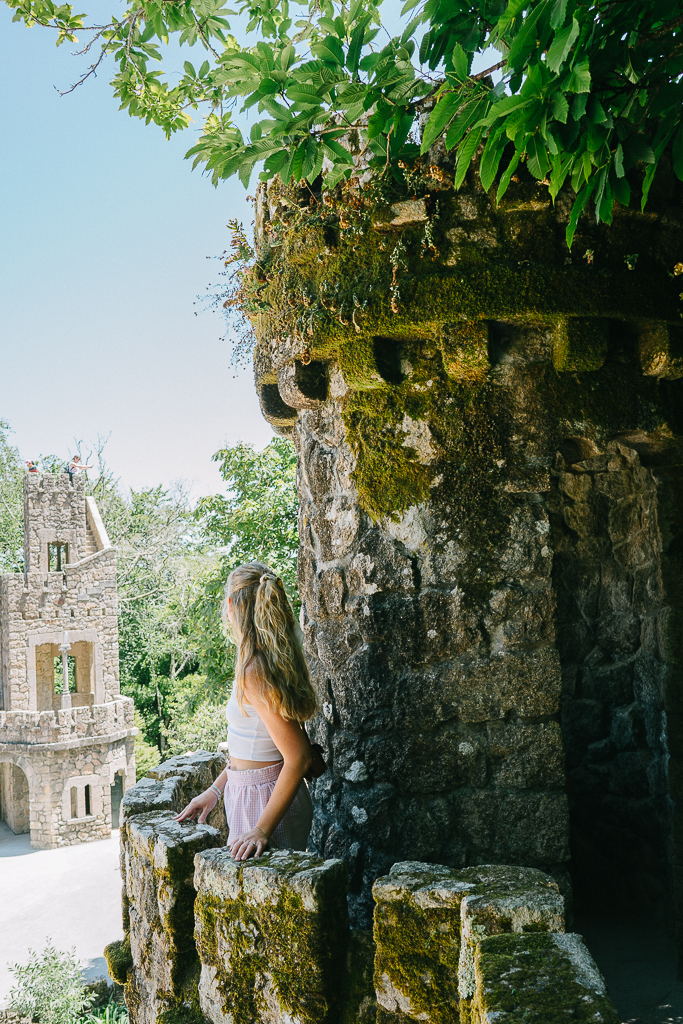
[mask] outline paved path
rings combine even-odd
[[[6,965],[27,962],[29,948],[41,952],[49,937],[58,948],[69,949],[74,947],[88,979],[107,976],[107,971],[102,949],[110,942],[123,937],[120,898],[121,883],[118,863],[119,835],[115,830],[110,839],[51,850],[31,850],[28,835],[15,836],[4,822],[0,822],[0,1007],[6,1005],[13,978]]]

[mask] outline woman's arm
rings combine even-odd
[[[174,820],[181,822],[188,819],[194,819],[199,815],[198,821],[199,825],[205,822],[209,814],[217,804],[219,799],[218,795],[212,787],[197,796],[180,813],[175,816]],[[225,787],[227,780],[227,769],[225,769],[217,778],[213,784],[222,793]]]
[[[232,857],[242,861],[252,855],[259,856],[265,847],[265,842],[272,834],[291,804],[311,763],[310,746],[302,726],[295,722],[286,720],[272,710],[259,694],[255,685],[254,671],[249,665],[245,672],[244,695],[246,701],[256,708],[273,741],[282,754],[284,763],[270,798],[254,829],[239,836],[230,842]]]

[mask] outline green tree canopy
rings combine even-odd
[[[237,173],[246,186],[254,168],[262,163],[261,177],[315,181],[325,169],[328,187],[354,172],[354,158],[340,138],[356,139],[355,151],[381,173],[401,174],[401,163],[413,160],[441,136],[456,156],[455,183],[457,188],[482,144],[480,176],[487,191],[497,180],[500,198],[520,161],[555,194],[569,180],[577,196],[568,241],[580,212],[592,201],[598,220],[611,221],[613,202],[629,203],[628,169],[639,163],[646,169],[641,198],[644,205],[658,163],[669,146],[676,174],[683,180],[683,18],[679,0],[406,0],[401,31],[392,38],[382,25],[380,0],[239,0],[236,12],[222,6],[222,0],[132,0],[124,12],[93,25],[70,5],[47,0],[6,0],[19,20],[55,29],[58,44],[87,36],[80,53],[93,54],[94,62],[78,81],[86,80],[109,54],[115,59],[114,92],[131,115],[161,126],[168,135],[188,126],[191,110],[204,109],[203,134],[187,154],[212,173],[214,183]],[[198,47],[205,58],[197,65],[187,61],[171,86],[167,72],[178,70],[159,50],[174,35],[181,45]],[[230,16],[247,18],[244,46],[230,32]],[[248,137],[233,117],[237,109],[256,112]],[[473,59],[494,54],[487,68],[473,75]]]

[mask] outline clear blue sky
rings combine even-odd
[[[167,141],[160,130],[121,113],[109,87],[111,65],[66,98],[55,91],[70,86],[93,59],[72,57],[73,43],[55,48],[53,31],[11,23],[11,11],[0,3],[0,94],[4,97],[0,173],[0,417],[9,420],[24,459],[54,452],[65,458],[74,451],[74,440],[111,434],[105,457],[125,486],[154,485],[180,479],[193,482],[195,495],[216,490],[222,483],[210,458],[216,448],[242,440],[264,446],[273,434],[260,415],[250,368],[234,379],[221,315],[209,312],[196,316],[195,298],[219,278],[218,255],[229,245],[228,219],[252,220],[242,185],[235,178],[216,189],[182,157],[197,137],[193,127]],[[383,17],[392,32],[399,30],[401,0],[384,0]],[[103,19],[118,5],[114,0],[93,0],[83,7]]]
[[[0,176],[0,418],[8,419],[24,459],[51,452],[66,456],[74,449],[74,438],[90,439],[111,433],[105,456],[124,485],[136,487],[182,479],[195,482],[196,495],[217,489],[221,481],[209,456],[223,444],[246,440],[262,447],[273,434],[259,412],[250,369],[234,380],[220,314],[195,315],[195,297],[218,279],[219,263],[205,258],[219,255],[229,243],[227,220],[236,217],[249,224],[251,216],[244,189],[235,179],[216,189],[182,157],[195,140],[192,128],[167,142],[160,130],[121,113],[111,93],[107,71],[63,99],[53,87],[69,87],[85,59],[71,57],[72,44],[56,48],[52,32],[11,23],[11,11],[0,3],[0,91],[4,98]]]

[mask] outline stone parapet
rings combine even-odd
[[[556,881],[537,869],[487,865],[456,870],[439,864],[400,862],[374,884],[374,933],[349,929],[346,867],[342,861],[300,852],[273,851],[256,860],[234,863],[219,828],[172,820],[175,806],[200,791],[224,762],[206,751],[174,758],[157,768],[126,795],[126,819],[121,831],[124,940],[106,948],[111,974],[123,984],[132,1024],[201,1024],[372,1024],[515,1024],[522,1020],[556,1024],[569,1018],[583,1024],[619,1024],[603,981],[580,936],[564,933],[564,903]]]
[[[19,745],[29,746],[62,744],[94,738],[100,742],[106,737],[118,738],[135,735],[133,700],[127,697],[120,697],[104,704],[41,712],[19,711],[0,711],[0,750]]]
[[[195,933],[201,968],[198,990],[201,1010],[212,1024],[230,1024],[241,1017],[261,1023],[280,1021],[330,1021],[338,1019],[337,1012],[346,992],[346,965],[349,939],[346,866],[339,860],[327,860],[309,854],[280,850],[238,865],[226,849],[213,849],[195,856]]]

